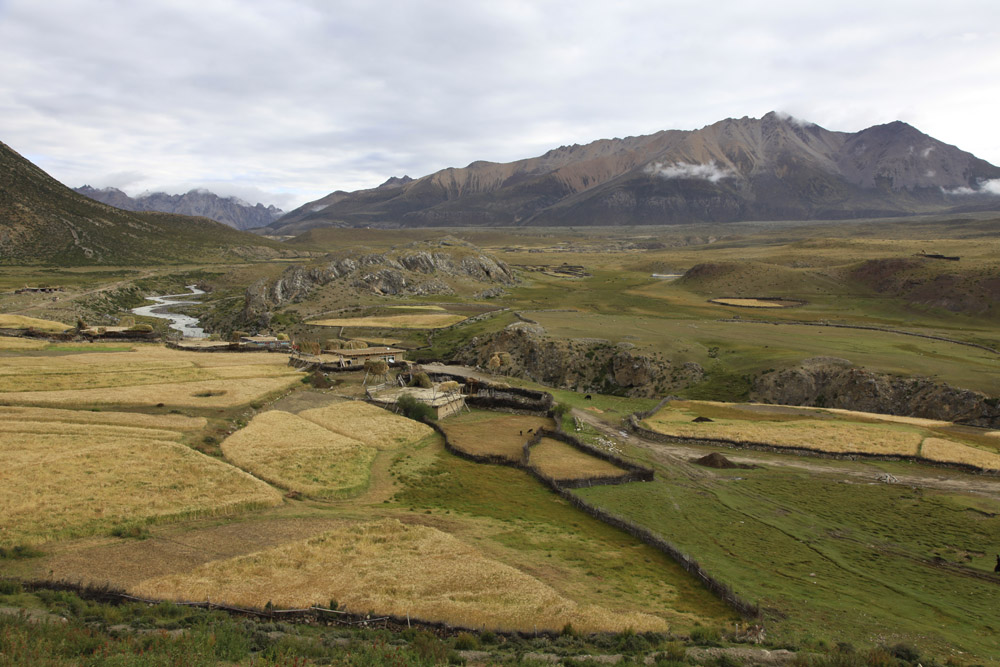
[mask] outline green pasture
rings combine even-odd
[[[931,377],[954,385],[995,395],[1000,394],[1000,356],[973,347],[886,332],[790,324],[776,325],[742,322],[728,322],[623,314],[616,315],[579,312],[548,312],[532,311],[524,314],[545,327],[549,335],[562,338],[585,338],[597,335],[613,343],[628,342],[652,352],[657,352],[676,362],[694,361],[702,365],[709,374],[753,374],[769,369],[793,365],[806,358],[822,356],[839,357],[870,369],[907,376],[918,375]]]
[[[805,646],[850,642],[860,647],[903,642],[913,644],[943,661],[948,658],[995,664],[1000,648],[994,611],[1000,602],[1000,585],[991,571],[1000,533],[1000,501],[971,494],[941,492],[903,486],[849,481],[820,462],[811,473],[792,469],[718,470],[685,474],[691,467],[657,466],[657,480],[652,483],[597,487],[575,491],[583,498],[652,530],[695,558],[709,573],[731,584],[742,597],[761,604],[770,641]],[[894,473],[919,467],[905,464],[882,464]]]

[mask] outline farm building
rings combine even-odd
[[[385,361],[391,364],[404,360],[405,350],[388,347],[370,347],[361,349],[344,349],[325,352],[322,356],[326,358],[331,357],[339,357],[339,366],[344,367],[363,367],[365,362],[369,360]]]
[[[270,349],[291,349],[291,342],[288,340],[281,340],[273,336],[258,335],[256,336],[244,336],[240,338],[240,342],[241,346],[265,348]]]
[[[449,383],[440,383],[431,388],[406,387],[382,391],[370,397],[373,402],[387,407],[392,408],[403,394],[407,394],[433,408],[438,419],[460,412],[465,406],[465,398],[461,391],[460,386],[453,389],[441,387]]]

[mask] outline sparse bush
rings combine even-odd
[[[38,557],[45,555],[41,551],[31,546],[25,545],[16,545],[12,547],[0,547],[0,559],[8,559],[17,560]]]
[[[449,651],[446,645],[444,644],[432,634],[425,632],[420,632],[413,640],[411,644],[412,649],[420,658],[433,664],[440,664],[447,660]]]
[[[126,539],[131,539],[144,540],[151,537],[149,530],[145,525],[138,523],[127,523],[118,525],[112,528],[110,532],[110,536]]]
[[[704,626],[695,626],[690,633],[690,638],[693,644],[704,646],[718,646],[721,639],[720,631],[716,628],[711,628]]]
[[[135,324],[130,327],[129,331],[140,333],[150,333],[154,330],[152,325],[145,323],[141,323],[139,324]]]
[[[9,579],[0,579],[0,595],[15,595],[23,591],[21,584],[17,581]]]
[[[902,643],[897,643],[888,650],[893,656],[900,660],[913,664],[917,663],[920,658],[920,654],[918,649],[910,644]]]
[[[405,417],[419,421],[436,419],[436,414],[433,408],[410,395],[404,393],[397,401],[397,405]]]

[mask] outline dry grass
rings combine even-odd
[[[20,405],[58,406],[75,405],[152,407],[161,403],[172,407],[207,408],[224,408],[242,405],[259,400],[290,387],[299,381],[299,375],[273,378],[250,378],[235,382],[228,380],[216,380],[143,385],[139,387],[125,386],[89,389],[48,391],[13,391],[0,393],[0,405]]]
[[[311,321],[306,323],[314,326],[384,328],[411,329],[430,329],[443,328],[465,320],[464,316],[452,314],[425,313],[427,314],[374,316],[353,318],[337,318]]]
[[[61,332],[73,327],[56,321],[33,318],[26,316],[0,313],[0,328],[17,329],[26,329],[31,328],[47,332]]]
[[[923,418],[855,411],[842,409],[826,408],[821,409],[817,409],[834,414],[886,422],[898,423],[930,428],[947,426],[951,425],[951,422],[946,421]]]
[[[0,420],[7,419],[48,422],[66,422],[80,424],[101,424],[140,427],[152,429],[164,429],[174,431],[190,431],[204,429],[207,425],[207,420],[203,417],[192,417],[174,414],[153,415],[131,412],[114,412],[22,407],[0,406]]]
[[[615,476],[628,472],[611,463],[587,454],[565,443],[548,438],[542,438],[538,445],[534,446],[530,451],[529,463],[543,474],[556,480],[577,479],[596,477]]]
[[[274,489],[229,465],[174,442],[133,437],[108,438],[97,435],[28,432],[0,439],[4,464],[0,473],[0,544],[34,544],[61,537],[83,536],[103,531],[118,523],[223,514],[279,504],[282,496]]]
[[[932,461],[955,463],[973,466],[985,470],[1000,470],[1000,454],[944,439],[931,437],[924,440],[920,451],[921,457]]]
[[[117,425],[71,423],[71,422],[8,420],[0,421],[0,434],[20,434],[26,437],[33,437],[39,434],[49,434],[79,437],[91,437],[108,441],[124,441],[130,438],[161,440],[175,440],[178,434],[174,431]]]
[[[440,424],[447,434],[450,442],[458,449],[471,454],[500,456],[515,461],[520,461],[524,444],[531,436],[529,431],[552,426],[552,421],[548,418],[475,411],[448,418]]]
[[[272,410],[256,416],[248,426],[227,438],[222,444],[222,451],[230,461],[260,478],[284,488],[317,498],[343,497],[359,493],[367,487],[376,450],[352,438],[331,431],[293,414]]]
[[[381,408],[359,401],[344,401],[324,407],[302,411],[299,416],[321,426],[330,431],[356,439],[367,445],[380,450],[391,450],[413,443],[433,434],[433,429],[426,425],[389,412]]]
[[[138,595],[175,600],[210,600],[262,608],[269,600],[277,607],[300,607],[335,599],[349,610],[361,613],[372,611],[469,627],[529,631],[533,629],[557,631],[570,622],[579,631],[666,631],[667,621],[650,615],[579,604],[562,596],[537,578],[484,555],[481,551],[449,534],[430,527],[403,524],[393,519],[348,526],[309,539],[241,557],[210,563],[189,573],[146,580],[132,590]]]
[[[645,421],[653,430],[675,437],[704,438],[798,448],[835,453],[862,453],[866,454],[916,456],[923,435],[915,429],[886,424],[872,424],[832,420],[752,421],[725,419],[704,423],[691,423],[693,415],[666,408]]]
[[[713,303],[724,305],[743,307],[766,308],[784,308],[790,305],[799,305],[796,303],[784,302],[772,300],[749,298],[718,298],[710,300]]]
[[[0,336],[0,350],[29,350],[45,348],[48,344],[46,341],[42,340],[9,336]]]

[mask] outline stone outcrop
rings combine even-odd
[[[243,319],[248,325],[266,326],[272,311],[288,303],[304,298],[314,289],[339,281],[351,289],[381,295],[401,296],[406,295],[454,294],[454,289],[443,279],[449,277],[467,280],[480,287],[513,285],[517,279],[508,266],[501,261],[463,245],[458,251],[443,249],[448,243],[441,243],[442,249],[434,252],[423,249],[407,248],[382,254],[372,253],[357,257],[338,257],[320,265],[310,267],[298,265],[290,267],[276,280],[261,279],[246,290]]]
[[[474,338],[456,354],[457,358],[464,363],[486,368],[494,355],[500,356],[505,362],[499,371],[503,374],[528,378],[549,386],[585,392],[595,392],[636,397],[653,397],[699,382],[705,375],[699,364],[689,363],[679,366],[657,357],[636,352],[628,343],[615,345],[599,340],[567,340],[548,337],[541,325],[519,322],[493,334]]]
[[[1000,408],[997,400],[978,392],[955,387],[923,377],[902,377],[879,373],[853,366],[848,360],[826,357],[808,359],[794,368],[773,371],[760,376],[752,387],[751,400],[767,403],[827,407],[959,422],[976,426],[995,428],[1000,427]]]

